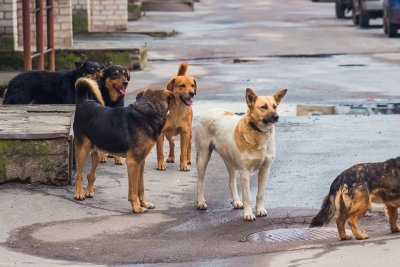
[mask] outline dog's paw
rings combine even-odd
[[[187,165],[191,165],[192,164],[191,160],[188,160],[187,163]]]
[[[355,236],[357,240],[362,240],[370,238],[368,237],[370,236],[364,233],[360,233],[356,235]]]
[[[175,163],[175,159],[173,158],[169,158],[165,161],[168,163]]]
[[[180,167],[180,171],[190,171],[190,169],[187,165],[183,165],[183,163]]]
[[[243,209],[243,203],[241,201],[237,200],[238,201],[231,201],[231,203],[234,209]]]
[[[252,221],[256,220],[256,216],[251,212],[247,213],[245,213],[243,219],[246,221]]]
[[[138,207],[132,207],[133,214],[134,213],[143,213],[148,212],[148,209],[144,207],[140,207],[140,206]]]
[[[154,209],[155,207],[155,205],[149,202],[145,201],[141,201],[141,207],[143,207],[149,209]]]
[[[85,195],[82,191],[82,193],[75,193],[74,198],[76,200],[82,201],[85,200]]]
[[[94,192],[92,191],[87,191],[85,194],[85,198],[93,198],[94,196]]]
[[[262,217],[267,216],[267,210],[264,208],[260,208],[262,209],[257,209],[256,214],[257,217]]]
[[[123,165],[123,161],[122,158],[118,157],[114,157],[114,164],[117,165]]]
[[[197,209],[202,210],[206,210],[207,208],[207,203],[205,200],[203,201],[198,202],[197,207]]]
[[[396,226],[395,228],[391,228],[391,232],[394,233],[400,232],[400,231],[399,227]]]
[[[351,240],[352,238],[352,236],[350,235],[342,235],[344,236],[340,236],[340,239],[343,241],[347,240]]]
[[[99,162],[102,163],[107,163],[107,161],[105,157],[104,158],[100,158]]]
[[[156,169],[160,171],[165,171],[166,169],[166,165],[164,164],[158,164],[158,165]]]

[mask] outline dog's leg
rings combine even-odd
[[[397,224],[398,214],[398,208],[396,207],[390,206],[386,204],[385,207],[385,212],[389,222],[390,228],[392,233],[399,232],[400,230]]]
[[[256,219],[256,218],[252,211],[251,204],[250,183],[250,172],[247,170],[240,170],[239,173],[240,173],[240,177],[242,192],[243,201],[244,209],[244,220],[248,221],[252,221]]]
[[[77,168],[75,184],[75,192],[74,199],[79,200],[84,200],[85,196],[83,188],[83,171],[87,157],[89,153],[91,146],[89,139],[84,139],[82,143],[78,144],[79,143],[76,143],[77,163]]]
[[[228,171],[229,175],[229,187],[231,195],[231,199],[232,199],[231,203],[234,209],[243,209],[243,204],[239,197],[237,189],[237,181],[236,183],[237,173],[238,173],[236,169],[231,166],[227,161],[225,161],[225,165]]]
[[[175,152],[174,154],[175,148],[175,140],[173,136],[168,136],[170,135],[166,136],[167,139],[169,143],[169,155],[166,161],[168,163],[174,163],[175,161]]]
[[[348,216],[347,208],[341,205],[339,215],[337,219],[336,220],[337,227],[339,236],[341,240],[349,240],[352,238],[351,235],[347,235],[346,232],[345,227],[346,219],[347,221],[349,214]]]
[[[87,176],[88,182],[87,191],[85,195],[85,197],[89,198],[93,198],[94,196],[94,190],[93,190],[95,179],[96,181],[96,170],[100,160],[99,153],[98,151],[92,151],[91,155],[92,163],[90,172]]]
[[[131,203],[132,207],[132,211],[135,213],[141,213],[146,212],[149,210],[147,208],[141,207],[140,202],[138,195],[139,187],[140,171],[141,163],[137,163],[132,155],[127,155],[128,180],[128,188],[129,186],[128,195],[128,199]]]
[[[162,171],[166,170],[166,165],[164,161],[164,147],[163,149],[164,141],[164,134],[160,134],[157,140],[156,146],[157,154],[157,170],[161,170]]]
[[[117,165],[123,165],[123,161],[121,157],[117,156],[114,156],[114,164]]]
[[[99,162],[102,163],[107,163],[106,154],[107,153],[102,152],[98,152],[99,154]]]
[[[357,210],[349,214],[348,224],[349,224],[353,233],[358,240],[363,239],[367,239],[370,237],[366,234],[361,232],[358,225],[359,221],[366,213],[368,209],[364,205],[360,205]]]
[[[263,217],[263,216],[267,216],[267,210],[265,209],[264,200],[265,196],[266,184],[268,180],[270,172],[270,166],[272,162],[273,161],[266,160],[264,164],[261,167],[258,174],[258,190],[256,200],[256,216]]]
[[[210,145],[205,146],[201,145],[196,146],[197,149],[196,162],[198,176],[197,185],[197,209],[202,210],[206,210],[207,208],[207,203],[204,196],[204,182],[205,172],[209,161],[213,150],[212,149]]]
[[[190,169],[187,164],[187,155],[190,138],[190,134],[187,132],[181,132],[181,140],[180,144],[181,146],[180,165],[180,171],[190,171]]]
[[[192,138],[192,131],[190,128],[189,137],[190,135],[189,139],[189,143],[187,149],[187,164],[190,165],[191,165],[191,154]]]
[[[145,161],[144,159],[140,167],[139,185],[138,194],[140,202],[141,207],[143,207],[149,209],[154,209],[155,207],[155,205],[151,203],[146,201],[145,195],[144,184],[144,171]]]

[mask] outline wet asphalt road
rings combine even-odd
[[[142,215],[132,215],[126,198],[127,188],[126,168],[109,163],[99,167],[95,198],[80,202],[73,201],[73,186],[57,188],[52,187],[8,184],[0,186],[0,203],[7,203],[0,208],[3,222],[0,233],[0,254],[4,256],[0,264],[35,265],[81,264],[85,262],[98,264],[179,263],[184,266],[199,265],[219,265],[234,266],[235,257],[256,255],[291,250],[301,247],[312,248],[319,247],[328,251],[339,244],[337,238],[308,242],[256,243],[248,241],[247,237],[254,233],[273,229],[306,227],[327,191],[333,178],[343,170],[356,163],[381,161],[398,155],[400,124],[398,116],[349,116],[293,117],[284,113],[277,127],[277,158],[272,167],[265,200],[269,215],[250,223],[242,220],[242,211],[231,210],[225,167],[217,155],[212,157],[206,178],[206,192],[209,208],[205,213],[195,210],[196,188],[196,173],[194,164],[190,173],[178,172],[176,163],[169,166],[166,172],[155,171],[155,152],[150,154],[146,163],[146,191],[150,201],[156,204],[156,209]],[[354,103],[378,100],[389,101],[398,100],[398,74],[400,70],[399,38],[387,39],[383,34],[381,19],[374,20],[372,29],[362,30],[354,28],[349,20],[335,20],[333,3],[314,3],[304,0],[284,1],[202,1],[196,4],[194,13],[148,13],[139,21],[130,23],[131,28],[147,28],[151,30],[174,30],[178,33],[172,37],[154,38],[142,35],[116,34],[96,38],[100,45],[116,47],[136,46],[147,43],[149,63],[144,71],[133,73],[126,102],[133,102],[137,92],[146,87],[164,88],[170,77],[176,73],[180,60],[189,61],[189,73],[197,78],[199,87],[195,102],[195,120],[204,108],[212,106],[231,105],[240,112],[244,109],[244,89],[249,86],[261,94],[268,94],[284,87],[290,89],[283,103],[293,105],[301,103],[324,104],[349,102]],[[388,232],[381,206],[363,221],[364,228],[371,233],[372,242],[393,238]],[[97,41],[88,37],[75,39],[77,47]],[[256,183],[253,178],[252,185],[253,200]],[[265,266],[269,261],[264,259],[260,265]]]

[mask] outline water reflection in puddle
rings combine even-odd
[[[368,101],[360,103],[325,104],[321,105],[315,104],[289,104],[281,103],[278,109],[279,116],[307,116],[330,115],[366,115],[381,114],[385,115],[396,114],[400,114],[400,101],[394,102]],[[239,114],[244,114],[247,108],[246,104],[242,102],[233,102],[211,101],[197,101],[193,106],[193,111],[195,116],[200,116],[210,109],[213,108],[224,108]]]

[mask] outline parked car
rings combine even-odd
[[[385,0],[353,0],[353,11],[352,16],[354,25],[358,25],[362,28],[368,28],[369,26],[369,20],[372,18],[378,18],[383,17],[383,1]]]
[[[400,0],[385,0],[383,6],[383,17],[384,31],[388,36],[389,37],[394,37],[397,35],[397,31],[400,27]]]
[[[336,17],[339,18],[345,18],[346,12],[350,12],[352,9],[353,4],[353,0],[337,0],[335,1],[335,5]]]

